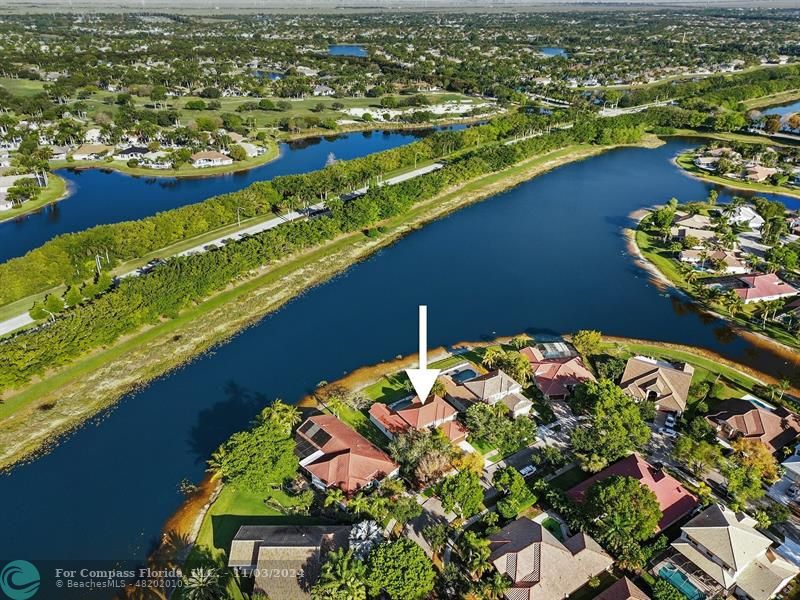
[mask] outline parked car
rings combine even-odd
[[[527,477],[532,475],[537,471],[537,467],[533,465],[527,465],[519,469],[520,474],[524,477]]]
[[[668,428],[674,428],[676,421],[675,415],[673,413],[669,413],[671,414],[668,414],[665,420],[665,426]]]
[[[797,485],[791,485],[787,490],[787,495],[793,498],[797,498],[800,494],[800,487],[799,489]]]
[[[677,432],[673,429],[670,427],[661,427],[659,430],[660,433],[668,437],[673,438],[673,439],[677,437]]]

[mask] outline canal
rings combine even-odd
[[[295,402],[322,380],[334,380],[357,367],[417,351],[417,304],[429,306],[429,342],[431,347],[516,333],[557,334],[588,327],[612,334],[702,346],[735,360],[776,373],[793,373],[793,365],[735,335],[723,322],[699,313],[655,287],[628,254],[623,229],[632,225],[628,215],[635,210],[676,197],[683,201],[705,198],[712,186],[682,173],[670,160],[695,142],[676,139],[657,149],[625,148],[565,166],[424,227],[330,281],[311,290],[217,348],[121,400],[117,406],[70,435],[47,454],[0,477],[0,514],[4,514],[0,558],[15,558],[129,561],[143,559],[158,541],[162,525],[181,503],[180,480],[200,481],[209,454],[233,432],[244,427],[267,401],[276,397]],[[798,200],[786,199],[795,208]]]
[[[239,190],[256,181],[266,180],[277,176],[309,172],[322,168],[330,159],[347,160],[404,145],[441,128],[416,131],[386,131],[358,132],[329,137],[311,138],[280,144],[280,158],[247,171],[202,178],[202,170],[198,170],[198,177],[183,178],[130,176],[108,169],[61,169],[56,173],[65,178],[71,191],[69,198],[49,205],[36,212],[0,223],[0,262],[22,255],[60,234],[79,231],[98,225],[142,218],[163,211],[204,200],[213,196]],[[464,125],[455,125],[445,128],[462,129]]]

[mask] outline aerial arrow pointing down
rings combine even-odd
[[[417,395],[422,403],[426,401],[437,378],[440,373],[440,369],[427,369],[427,305],[419,305],[419,368],[415,369],[406,369],[406,372],[412,384]]]

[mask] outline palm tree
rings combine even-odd
[[[474,580],[478,580],[492,566],[489,560],[490,553],[489,541],[479,537],[473,532],[467,531],[462,536],[459,541],[459,552],[464,563]]]
[[[734,290],[730,290],[722,297],[722,303],[734,318],[740,313],[741,313],[744,308],[744,302],[740,296]]]
[[[330,488],[328,490],[323,503],[325,508],[332,506],[337,506],[343,503],[346,497],[343,491],[339,488]]]
[[[311,590],[311,595],[314,600],[323,600],[347,598],[349,600],[366,600],[366,565],[354,556],[353,551],[340,548],[328,554],[326,561],[322,567],[318,581]]]
[[[371,504],[369,498],[362,493],[359,493],[351,499],[348,503],[348,509],[357,514],[360,514],[367,511],[370,507]]]
[[[489,369],[494,369],[505,356],[505,352],[499,347],[492,346],[486,349],[482,359],[482,365]]]
[[[183,584],[183,596],[189,600],[217,600],[226,596],[226,585],[218,569],[213,567],[199,567],[192,570],[189,575],[184,577]]]
[[[287,404],[280,398],[276,398],[268,407],[264,409],[259,417],[259,422],[270,422],[280,426],[288,432],[301,421],[301,414],[299,410],[296,406]]]
[[[777,387],[779,391],[779,400],[782,400],[785,392],[789,390],[791,386],[791,382],[787,379],[782,379],[777,382]]]
[[[507,577],[499,572],[495,571],[489,581],[484,584],[482,590],[484,597],[490,600],[499,600],[503,597],[505,593],[510,587],[511,583]]]
[[[218,447],[211,455],[207,463],[207,467],[206,471],[212,473],[214,477],[221,476],[226,453],[227,453],[224,444]]]

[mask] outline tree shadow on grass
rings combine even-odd
[[[329,523],[329,521],[319,516],[295,515],[274,515],[270,516],[264,515],[260,516],[254,515],[238,515],[226,514],[212,516],[213,544],[215,548],[223,550],[227,553],[230,549],[231,542],[241,526],[270,526],[293,525],[320,525]]]

